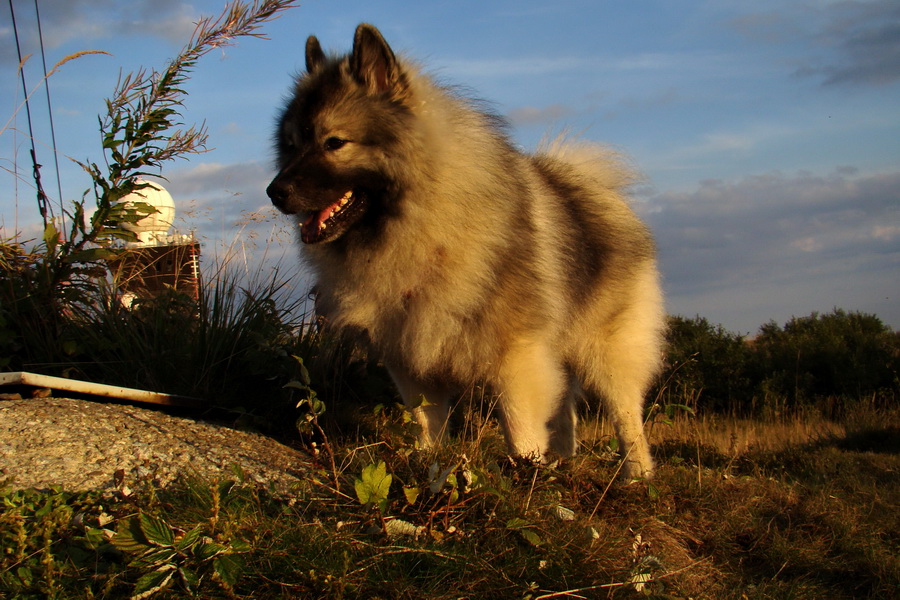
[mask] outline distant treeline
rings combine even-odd
[[[772,321],[762,326],[757,336],[751,338],[732,333],[702,317],[687,318],[678,316],[670,317],[668,339],[669,345],[667,367],[661,378],[658,391],[663,402],[684,403],[701,410],[747,416],[772,415],[794,410],[814,408],[830,416],[838,416],[863,402],[875,408],[895,407],[900,396],[900,333],[893,331],[874,315],[834,309],[830,314],[814,313],[807,317],[793,318],[782,327]]]

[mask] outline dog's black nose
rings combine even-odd
[[[288,213],[286,209],[287,202],[290,196],[290,186],[280,182],[277,178],[268,185],[266,192],[272,202],[277,208],[283,212]]]

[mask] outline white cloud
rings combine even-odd
[[[741,129],[731,130],[720,130],[704,134],[697,143],[678,149],[675,153],[678,159],[692,159],[707,156],[720,156],[722,152],[731,153],[744,153],[757,149],[762,146],[770,144],[781,139],[789,138],[798,132],[793,128],[782,124],[777,125],[766,123],[751,123]]]
[[[176,225],[181,229],[195,231],[198,236],[204,239],[231,240],[238,232],[255,237],[269,238],[285,227],[291,227],[289,220],[283,217],[272,206],[264,190],[275,173],[267,164],[257,162],[234,164],[210,163],[195,163],[186,169],[166,171],[167,181],[161,182],[173,197],[176,207]]]
[[[783,3],[776,8],[745,14],[731,20],[730,25],[747,38],[758,42],[788,46],[794,56],[795,76],[819,78],[823,85],[884,85],[900,81],[900,5],[894,0],[870,0],[859,2],[821,2],[812,8],[808,3],[791,4]]]
[[[638,205],[657,237],[662,270],[674,311],[694,315],[714,297],[720,312],[749,329],[773,317],[783,317],[841,305],[841,299],[851,297],[859,306],[843,306],[849,309],[880,310],[879,316],[896,326],[900,325],[900,307],[884,303],[885,287],[892,288],[895,300],[900,288],[895,277],[900,257],[900,220],[900,171],[863,174],[844,168],[822,175],[805,172],[786,174],[778,172],[766,173],[733,181],[709,180],[687,192],[667,192],[646,196],[646,202]],[[781,301],[780,311],[792,311],[782,315],[763,313]],[[758,290],[766,290],[773,296],[761,305]],[[866,283],[881,278],[887,278],[876,287]],[[789,308],[785,308],[789,298],[794,298]]]
[[[879,240],[886,241],[893,241],[895,237],[900,237],[900,226],[890,225],[877,225],[872,228],[872,237]]]
[[[552,123],[564,118],[572,114],[574,110],[558,103],[543,107],[527,106],[514,109],[508,113],[508,119],[513,125],[520,126],[535,124]]]
[[[81,50],[91,49],[95,41],[120,36],[131,36],[138,40],[140,36],[156,37],[180,45],[189,38],[200,15],[191,5],[177,0],[130,0],[126,2],[111,0],[42,0],[40,7],[42,37],[46,50],[52,50],[72,41],[78,41]],[[34,8],[26,3],[17,3],[15,14],[23,53],[39,52],[36,18]],[[0,62],[17,62],[12,27],[3,27],[0,32]],[[5,14],[8,8],[0,8]]]
[[[791,247],[796,248],[804,252],[816,252],[823,249],[823,243],[812,236],[808,236],[791,242]]]
[[[442,61],[440,70],[451,73],[453,77],[463,81],[469,78],[487,78],[491,79],[518,78],[525,76],[534,76],[566,71],[575,71],[585,68],[589,59],[574,57],[520,57],[516,58],[460,59]]]
[[[633,73],[644,76],[651,72],[670,72],[674,70],[704,70],[722,67],[722,57],[675,52],[677,53],[638,53],[621,56],[600,55],[556,56],[525,56],[476,59],[443,59],[439,65],[442,72],[447,71],[464,82],[467,78],[488,78],[494,80],[546,75],[561,73]]]

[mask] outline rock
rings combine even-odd
[[[181,475],[196,475],[213,480],[235,478],[231,465],[237,464],[249,478],[283,491],[302,478],[310,463],[308,455],[261,435],[240,431],[219,425],[173,416],[160,411],[127,405],[58,398],[0,400],[0,477],[16,488],[44,488],[57,484],[70,491],[111,488],[117,485],[116,472],[125,473],[124,483],[137,487],[151,480],[158,485],[166,486]]]

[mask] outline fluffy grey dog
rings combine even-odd
[[[376,28],[363,24],[356,31],[352,51],[346,56],[326,56],[315,36],[306,41],[306,72],[300,76],[279,122],[276,137],[278,173],[266,191],[279,210],[296,216],[305,257],[316,276],[320,310],[333,326],[364,330],[382,356],[401,394],[422,426],[421,443],[436,444],[445,432],[450,397],[473,383],[487,383],[497,395],[510,452],[537,459],[576,453],[577,398],[602,399],[618,433],[626,477],[647,477],[654,468],[642,424],[643,396],[660,365],[664,313],[652,237],[629,207],[622,193],[635,177],[616,154],[595,145],[559,143],[534,156],[518,152],[505,135],[501,121],[423,75],[415,65],[397,57]]]

